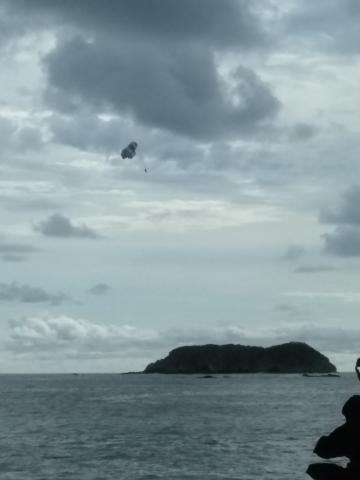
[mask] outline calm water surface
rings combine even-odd
[[[73,375],[0,376],[0,479],[5,480],[187,480],[304,480],[307,464],[314,459],[311,452],[315,442],[320,435],[328,432],[342,422],[341,407],[347,398],[360,390],[354,375],[345,374],[340,378],[309,378],[293,375],[243,375],[202,379],[197,376],[153,375]]]

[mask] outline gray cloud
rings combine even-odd
[[[45,0],[4,0],[3,4],[7,9],[7,14],[15,14],[21,18],[42,18],[53,24],[71,24],[76,27],[87,30],[95,34],[103,33],[117,35],[131,36],[133,41],[161,41],[178,43],[184,41],[191,43],[202,42],[207,45],[222,47],[236,46],[248,48],[265,44],[267,36],[252,8],[252,4],[245,0],[223,0],[220,5],[217,0],[200,0],[196,2],[189,0],[168,0],[164,2],[160,0],[124,0],[120,2],[116,0],[108,0],[105,8],[96,0],[88,0],[81,4],[68,0],[60,2],[49,2]]]
[[[30,245],[18,243],[14,243],[1,240],[0,241],[0,254],[3,253],[7,254],[30,253],[38,251],[38,248]]]
[[[358,24],[360,16],[360,8],[357,0],[319,0],[315,3],[307,4],[297,2],[293,11],[286,20],[289,34],[300,37],[314,48],[326,50],[333,53],[343,54],[346,53],[351,54],[359,52],[360,33],[358,28]]]
[[[19,262],[27,260],[28,254],[38,252],[39,250],[38,248],[28,244],[17,243],[15,242],[10,242],[0,238],[0,254],[2,261],[9,262]]]
[[[244,0],[230,1],[202,0],[198,2],[170,0],[108,1],[105,8],[94,0],[86,0],[86,8],[76,2],[48,2],[41,0],[27,2],[22,0],[4,1],[8,11],[21,17],[45,21],[59,30],[57,45],[44,61],[48,79],[47,99],[54,108],[73,113],[83,106],[88,106],[97,112],[109,110],[149,127],[153,127],[194,138],[204,140],[249,134],[274,117],[281,105],[269,88],[251,69],[239,66],[227,83],[218,73],[215,54],[233,50],[239,51],[269,46],[269,35],[262,23],[262,17],[252,3]],[[65,33],[61,29],[66,24]]]
[[[75,225],[66,217],[56,212],[45,220],[39,223],[34,225],[34,229],[38,232],[45,236],[53,237],[70,238],[70,237],[77,238],[89,238],[94,239],[100,237],[97,233],[84,224],[80,225]]]
[[[53,141],[85,151],[98,152],[104,154],[104,162],[108,161],[109,165],[115,166],[117,172],[120,167],[122,179],[124,174],[123,168],[131,168],[143,165],[142,161],[143,157],[154,167],[161,166],[163,172],[165,162],[172,163],[183,169],[196,165],[202,166],[205,171],[206,164],[212,157],[208,158],[202,148],[189,139],[180,138],[174,135],[158,131],[150,131],[146,128],[138,125],[131,125],[123,119],[104,120],[95,115],[89,114],[88,110],[81,110],[72,116],[67,115],[53,114],[48,123],[53,135]],[[140,142],[136,158],[131,161],[126,161],[120,158],[120,151],[128,142],[130,137]],[[165,182],[174,181],[166,177]],[[160,180],[159,174],[153,181]],[[199,184],[198,177],[195,183]],[[219,155],[214,153],[214,157]],[[185,179],[189,182],[190,178]]]
[[[307,265],[299,266],[299,267],[295,269],[295,273],[320,273],[334,271],[337,269],[329,265],[323,265],[319,264],[321,265]]]
[[[1,259],[5,262],[13,263],[17,263],[22,262],[26,260],[26,257],[20,255],[12,254],[5,254],[1,256]]]
[[[281,258],[284,260],[288,261],[292,261],[296,260],[300,258],[306,254],[306,250],[302,247],[297,245],[292,245],[290,246],[289,246],[284,254]]]
[[[309,140],[315,136],[318,130],[317,129],[314,125],[312,125],[304,123],[300,123],[296,125],[291,129],[289,134],[290,140],[301,141],[305,141]]]
[[[110,154],[118,152],[121,150],[133,133],[133,128],[129,128],[129,126],[126,122],[119,120],[114,120],[104,121],[93,115],[89,115],[86,111],[79,114],[70,116],[58,115],[52,115],[49,121],[49,125],[53,134],[55,141],[85,151],[96,151]],[[145,132],[138,132],[143,144]]]
[[[147,362],[153,361],[177,346],[188,344],[223,343],[236,343],[250,345],[260,345],[267,346],[292,341],[301,341],[306,342],[326,354],[332,352],[357,355],[360,338],[360,329],[349,329],[334,327],[326,327],[309,323],[286,323],[274,328],[249,328],[233,325],[203,329],[195,329],[187,331],[179,329],[160,332],[151,329],[139,328],[127,325],[102,325],[82,319],[62,315],[54,317],[47,316],[25,317],[10,321],[11,336],[7,346],[11,350],[23,355],[30,354],[42,358],[56,354],[62,356],[81,358],[119,357],[131,355],[136,363],[139,358],[144,362],[143,369]]]
[[[29,126],[19,126],[7,118],[0,116],[0,153],[6,154],[10,151],[20,152],[24,153],[28,151],[33,151],[42,148],[43,142],[41,133],[39,129]]]
[[[93,295],[102,295],[104,294],[112,288],[107,284],[105,283],[97,283],[88,290],[89,293]]]
[[[336,225],[334,231],[330,233],[326,233],[322,236],[325,243],[325,252],[340,256],[347,257],[360,256],[360,214],[358,206],[360,201],[360,186],[352,186],[342,194],[340,206],[337,210],[323,210],[320,214],[320,222]]]
[[[360,256],[360,228],[358,228],[347,226],[342,226],[336,228],[334,232],[325,234],[322,236],[325,242],[325,251],[328,253],[344,257],[351,257]]]
[[[107,109],[131,117],[144,125],[167,130],[179,134],[205,140],[247,134],[255,129],[265,121],[273,118],[279,108],[279,102],[272,94],[268,86],[252,71],[244,67],[238,67],[231,77],[233,85],[230,93],[217,73],[214,56],[211,51],[195,48],[178,48],[174,51],[162,51],[150,44],[134,44],[131,49],[124,45],[109,43],[108,39],[102,39],[89,43],[78,36],[62,43],[48,55],[46,62],[48,73],[49,87],[47,97],[52,105],[62,110],[70,112],[88,104],[97,111]],[[143,81],[146,77],[146,89]]]
[[[274,309],[281,312],[288,313],[292,314],[298,311],[297,308],[292,305],[291,305],[283,303],[275,306]]]
[[[70,299],[68,296],[60,292],[61,293],[52,294],[45,291],[44,289],[25,284],[19,284],[15,282],[9,283],[0,282],[0,301],[16,301],[24,303],[48,303],[52,305],[58,305]]]
[[[355,226],[360,226],[360,211],[359,207],[360,197],[360,186],[355,185],[351,187],[346,191],[342,194],[340,207],[337,211],[325,210],[321,211],[320,216],[320,222],[325,223],[340,225],[339,224]]]

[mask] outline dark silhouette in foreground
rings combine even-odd
[[[321,437],[316,444],[314,451],[320,458],[329,459],[340,457],[345,457],[349,459],[346,469],[335,464],[327,463],[316,463],[309,466],[307,471],[308,475],[315,480],[360,480],[360,395],[354,395],[347,400],[343,407],[342,412],[345,418],[345,423],[333,431],[330,435]],[[360,381],[360,359],[358,359],[355,368],[357,375]]]

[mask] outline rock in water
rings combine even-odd
[[[235,345],[216,345],[184,346],[172,350],[167,357],[150,364],[145,369],[144,373],[191,374],[208,374],[219,373],[223,374],[236,373],[327,373],[336,372],[336,367],[322,354],[305,343],[294,342],[284,344],[266,348],[262,347]]]

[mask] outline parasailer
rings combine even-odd
[[[127,158],[131,159],[132,158],[136,155],[136,150],[138,145],[137,142],[133,141],[129,143],[127,147],[124,148],[121,152],[121,156],[123,159]]]
[[[134,141],[131,141],[121,152],[121,157],[124,159],[128,158],[130,159],[134,158],[136,154],[136,150],[138,146],[138,143]],[[147,169],[145,165],[144,166],[144,171],[146,174],[148,170]]]

